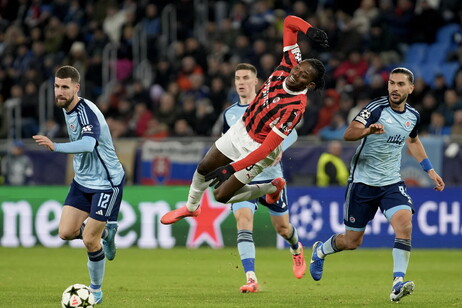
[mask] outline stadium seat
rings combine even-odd
[[[424,60],[426,56],[427,50],[428,45],[424,43],[414,43],[409,46],[405,53],[405,63],[422,63]]]
[[[440,64],[446,61],[447,53],[449,49],[449,45],[445,43],[435,43],[428,46],[425,59],[423,62],[425,63],[432,64]]]
[[[444,26],[439,29],[436,36],[436,41],[440,43],[451,44],[453,39],[453,34],[457,31],[460,26],[460,25],[456,23],[452,23]]]
[[[448,63],[443,63],[440,67],[440,71],[443,75],[445,79],[446,83],[447,86],[450,87],[454,84],[453,83],[455,76],[456,73],[459,68],[460,67],[458,62],[446,62]]]
[[[426,84],[431,86],[432,88],[433,86],[434,80],[437,70],[439,64],[427,63],[425,64],[421,64],[418,69],[415,73],[416,77],[420,77],[424,80]]]

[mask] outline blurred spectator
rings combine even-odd
[[[319,136],[320,136],[322,140],[326,141],[335,140],[343,140],[343,135],[347,127],[346,122],[341,113],[337,112],[336,112],[333,117],[330,124],[329,125],[322,128],[319,132]]]
[[[337,44],[336,45],[336,51],[343,57],[347,56],[356,51],[363,46],[364,38],[352,22],[351,16],[342,11],[338,11],[336,14],[337,18],[337,24],[340,31]]]
[[[456,136],[462,136],[462,110],[456,110],[454,113],[454,120],[453,124],[451,128],[451,135]]]
[[[428,127],[428,133],[432,135],[441,136],[446,136],[451,134],[451,127],[446,125],[445,120],[445,119],[442,113],[438,112],[433,112],[431,115],[431,119],[430,123]]]
[[[433,2],[433,4],[428,0],[417,0],[417,4],[415,9],[415,13],[414,17],[412,21],[412,34],[411,41],[415,42],[434,43],[438,29],[444,24],[442,16],[440,12],[436,9],[437,3]]]
[[[53,119],[48,119],[40,128],[39,132],[37,134],[46,136],[51,139],[61,138],[65,136],[63,133],[61,126]]]
[[[150,2],[146,7],[145,15],[141,21],[142,28],[146,34],[147,40],[147,53],[148,59],[152,62],[156,62],[158,58],[159,52],[158,47],[159,41],[158,41],[161,31],[161,22],[156,4]]]
[[[333,89],[326,89],[324,95],[323,104],[320,110],[319,109],[316,125],[311,133],[316,134],[324,127],[328,126],[331,122],[334,114],[339,108],[339,103],[340,97],[338,93]]]
[[[438,106],[438,102],[432,92],[427,92],[422,99],[422,100],[421,104],[416,106],[415,108],[419,111],[420,115],[420,127],[419,129],[424,132],[427,132],[431,119],[431,114],[437,110],[439,105]]]
[[[334,72],[334,78],[346,77],[347,82],[351,84],[354,80],[356,76],[361,76],[361,77],[365,75],[368,69],[368,65],[366,60],[364,59],[362,55],[358,50],[354,50],[349,53],[347,59],[340,63],[340,64]]]
[[[439,107],[438,111],[444,116],[445,122],[446,125],[451,126],[453,125],[454,115],[454,111],[462,109],[462,102],[461,98],[457,96],[457,94],[454,89],[447,89],[444,93],[444,99],[443,104]]]
[[[359,94],[357,99],[356,104],[350,111],[348,114],[347,121],[347,123],[351,123],[353,120],[359,113],[371,100],[371,96],[364,92]]]
[[[204,136],[210,136],[212,127],[216,120],[216,116],[213,109],[212,105],[209,99],[202,99],[196,102],[196,115],[195,117],[196,121],[194,129],[197,135]]]
[[[361,0],[360,6],[354,12],[352,21],[352,25],[358,30],[360,34],[364,35],[368,35],[370,28],[371,22],[377,18],[379,11],[375,4],[375,0]]]
[[[204,73],[202,69],[196,62],[193,56],[185,56],[181,61],[181,68],[176,81],[178,82],[179,88],[183,91],[190,90],[191,88],[191,82],[189,78],[191,75],[196,74],[202,75]]]
[[[275,21],[275,17],[274,12],[270,6],[268,0],[258,0],[251,4],[250,13],[247,19],[245,19],[242,25],[242,28],[245,34],[249,36],[251,39],[255,39],[259,37],[262,37],[265,30],[269,28]]]
[[[8,153],[1,161],[1,169],[6,185],[17,186],[25,185],[30,184],[30,180],[33,174],[33,164],[31,160],[28,156],[24,154],[24,143],[18,140],[13,142],[9,149]]]
[[[154,117],[161,123],[165,124],[169,130],[173,130],[174,124],[179,115],[179,111],[175,100],[173,95],[167,92],[161,96],[160,103],[159,107],[154,110]]]
[[[21,107],[22,129],[22,138],[30,138],[37,133],[39,129],[36,115],[38,114],[39,103],[37,86],[30,80],[25,86],[24,92],[21,98]]]
[[[371,25],[369,36],[367,42],[367,46],[369,50],[380,55],[385,66],[393,63],[397,63],[400,61],[400,57],[398,45],[393,35],[387,26],[378,20],[375,20]]]
[[[381,55],[375,54],[371,54],[369,61],[369,65],[364,77],[365,82],[370,85],[372,83],[374,76],[378,76],[384,80],[382,81],[388,81],[389,71],[383,61],[383,58],[379,56]]]
[[[327,151],[321,154],[317,164],[317,178],[316,180],[317,186],[323,187],[334,186],[346,186],[349,174],[349,173],[345,164],[341,158],[342,148],[342,144],[338,141],[330,141],[327,145]]]
[[[173,133],[170,135],[173,137],[190,137],[194,136],[194,132],[190,126],[189,125],[186,119],[182,118],[180,118],[175,121],[174,126]]]

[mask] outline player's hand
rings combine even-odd
[[[50,151],[54,151],[55,149],[54,143],[47,137],[42,135],[35,135],[31,137],[39,144],[39,145],[47,147]]]
[[[306,34],[309,38],[317,43],[321,46],[325,48],[329,48],[328,37],[326,33],[326,32],[318,28],[312,27],[311,27],[307,30]]]
[[[430,178],[435,184],[434,190],[439,191],[443,191],[445,186],[445,184],[441,177],[435,172],[436,171],[432,169],[428,171],[428,175]]]
[[[379,123],[373,123],[375,124],[371,124],[368,129],[369,129],[369,131],[368,135],[373,134],[383,134],[385,132],[384,129],[383,125]]]
[[[205,176],[205,181],[209,181],[211,180],[213,181],[209,184],[209,188],[210,187],[216,186],[214,187],[217,188],[230,177],[231,177],[231,175],[235,173],[235,169],[230,165],[226,165],[218,168],[213,171],[209,173]]]

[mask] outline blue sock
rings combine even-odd
[[[403,239],[395,238],[394,245],[392,252],[394,265],[393,268],[393,278],[400,277],[404,277],[405,276],[409,261],[411,248],[411,239]]]
[[[255,271],[255,246],[253,240],[253,232],[249,230],[238,230],[237,237],[237,245],[240,256],[244,270],[244,272]]]
[[[101,288],[104,276],[105,266],[105,261],[106,261],[104,252],[102,248],[100,250],[93,252],[88,252],[88,262],[87,264],[90,277],[90,287],[92,290],[99,291]]]

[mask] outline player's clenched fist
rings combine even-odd
[[[384,128],[382,124],[378,123],[374,123],[369,126],[369,134],[383,134],[384,132]]]

